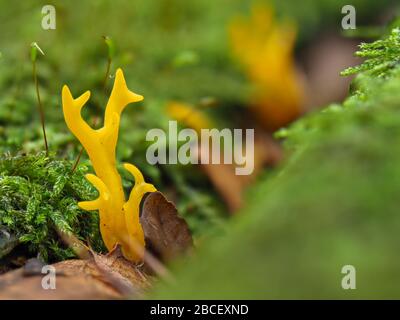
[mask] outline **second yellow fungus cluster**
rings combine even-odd
[[[253,109],[261,123],[268,129],[274,130],[295,119],[302,111],[304,100],[304,91],[303,84],[296,68],[293,53],[293,49],[296,37],[296,27],[291,23],[287,22],[279,23],[275,18],[273,9],[269,6],[257,5],[252,8],[252,15],[250,19],[236,18],[230,26],[230,37],[233,54],[243,67],[249,79],[255,87],[255,91],[252,103]]]

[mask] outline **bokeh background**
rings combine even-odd
[[[84,111],[85,118],[98,127],[112,86],[115,69],[123,68],[129,88],[145,97],[145,101],[128,107],[122,118],[117,155],[118,161],[135,163],[152,183],[176,204],[179,212],[188,222],[198,246],[211,234],[225,234],[227,220],[247,212],[254,204],[248,203],[248,193],[261,192],[257,185],[269,179],[284,158],[282,142],[277,135],[284,136],[284,128],[297,119],[333,103],[339,103],[348,95],[351,78],[340,77],[340,71],[363,61],[353,55],[360,41],[372,41],[383,35],[386,26],[392,23],[398,11],[398,1],[351,0],[357,11],[357,30],[342,30],[342,8],[348,1],[336,0],[274,1],[210,0],[56,1],[0,1],[0,152],[13,154],[32,154],[43,150],[43,142],[30,57],[31,43],[36,42],[45,54],[38,56],[37,71],[46,120],[46,127],[50,150],[57,158],[75,161],[80,151],[80,145],[66,127],[61,110],[61,87],[67,83],[75,97],[90,89],[93,94]],[[220,165],[162,165],[150,166],[144,157],[149,143],[145,139],[148,129],[167,128],[170,119],[178,120],[181,127],[204,128],[256,128],[256,165],[254,174],[249,177],[237,177],[232,172],[232,166]],[[56,30],[43,30],[41,9],[47,3],[56,7]],[[84,152],[79,165],[91,167]],[[123,177],[127,191],[133,183],[127,175]],[[103,38],[111,40],[112,53]],[[110,73],[105,74],[110,59]]]
[[[195,230],[217,223],[226,216],[227,207],[235,210],[242,205],[225,199],[243,190],[228,192],[223,202],[211,179],[197,167],[169,166],[154,167],[148,165],[144,157],[147,146],[145,135],[150,128],[166,128],[168,119],[184,117],[185,110],[168,113],[168,104],[174,102],[189,104],[202,113],[218,128],[259,127],[260,135],[269,134],[305,112],[342,99],[347,94],[349,79],[338,76],[340,71],[358,61],[352,56],[360,39],[354,38],[358,32],[368,36],[379,35],[379,26],[393,18],[395,14],[395,1],[379,1],[356,0],[351,3],[357,8],[357,29],[352,38],[345,37],[341,28],[342,8],[347,2],[336,0],[317,1],[309,0],[299,5],[297,1],[258,1],[220,0],[216,1],[195,0],[119,1],[52,2],[56,9],[56,30],[43,30],[41,8],[48,3],[44,1],[1,2],[0,19],[1,66],[0,87],[2,93],[0,103],[1,140],[0,147],[2,152],[33,152],[42,150],[43,146],[30,58],[30,44],[36,41],[46,56],[39,56],[37,72],[46,116],[46,124],[50,150],[72,161],[80,150],[78,144],[65,126],[61,110],[61,86],[67,83],[75,96],[87,90],[92,90],[92,97],[85,111],[87,119],[101,115],[107,100],[103,87],[108,55],[103,36],[110,37],[115,47],[107,89],[112,87],[112,75],[118,66],[123,68],[130,88],[146,97],[144,103],[127,108],[123,120],[118,151],[119,160],[135,162],[159,188],[175,197],[183,215],[187,216]],[[266,54],[257,56],[259,68],[270,76],[261,90],[280,91],[277,98],[266,96],[259,99],[270,100],[277,99],[269,114],[285,113],[272,124],[257,120],[261,112],[252,112],[251,105],[257,80],[252,79],[251,70],[236,53],[232,37],[232,26],[238,18],[247,19],[248,26],[257,19],[255,12],[261,12],[274,16],[273,26],[251,26],[248,39],[258,32],[260,45],[267,40],[274,27],[287,44],[285,48],[272,42],[266,50]],[[282,81],[283,73],[293,73],[295,69],[299,79],[286,81],[296,82],[300,92],[287,101],[281,98],[288,94]],[[271,152],[266,164],[275,164],[279,156],[274,145]],[[271,71],[269,57],[278,57],[277,67]],[[284,30],[289,24],[292,33],[289,37]],[[250,44],[239,44],[246,50],[251,50]],[[206,124],[197,121],[199,127]]]

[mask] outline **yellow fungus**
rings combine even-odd
[[[304,101],[304,91],[303,84],[296,69],[293,54],[293,49],[296,36],[296,27],[290,23],[277,23],[272,8],[268,6],[257,5],[252,8],[252,15],[249,21],[236,17],[230,26],[230,41],[233,54],[243,67],[248,78],[254,84],[255,88],[252,104],[257,117],[266,128],[274,130],[286,124],[301,114]]]
[[[203,129],[207,129],[213,127],[212,123],[205,113],[198,109],[194,106],[183,102],[172,101],[167,104],[167,113],[170,117],[179,122],[199,132]]]
[[[129,260],[135,262],[141,261],[144,250],[144,235],[139,220],[139,212],[140,202],[145,193],[157,191],[154,186],[145,182],[141,172],[133,164],[125,164],[124,168],[134,176],[135,182],[128,199],[126,201],[121,178],[116,167],[115,151],[118,137],[121,113],[127,104],[143,100],[143,97],[130,91],[127,87],[122,70],[117,69],[114,85],[105,111],[104,127],[96,130],[90,127],[81,116],[81,110],[90,97],[91,92],[87,91],[75,100],[66,84],[62,90],[62,102],[65,121],[68,127],[81,143],[87,152],[92,163],[96,175],[90,174],[85,176],[99,192],[99,196],[96,200],[82,202],[78,204],[83,210],[99,210],[100,220],[100,230],[105,244],[108,250],[112,250],[117,244],[121,245],[123,255]]]

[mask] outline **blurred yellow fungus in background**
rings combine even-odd
[[[193,105],[186,103],[176,101],[172,101],[167,104],[166,110],[168,115],[179,123],[183,125],[193,129],[200,133],[201,129],[207,129],[213,127],[213,123],[206,114],[197,108]]]
[[[252,16],[247,20],[241,17],[233,20],[229,29],[230,40],[233,56],[241,65],[249,80],[254,86],[254,92],[251,103],[252,109],[260,123],[268,130],[275,130],[287,124],[298,117],[302,112],[304,101],[304,92],[303,85],[295,64],[293,53],[296,36],[296,28],[292,23],[276,21],[273,10],[270,6],[255,5],[252,9]]]

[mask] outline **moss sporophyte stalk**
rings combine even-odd
[[[157,191],[154,186],[145,182],[143,176],[137,167],[128,163],[124,164],[124,168],[133,175],[135,182],[127,201],[123,189],[121,177],[117,171],[115,154],[120,122],[120,117],[123,110],[129,103],[141,101],[143,97],[132,92],[127,87],[122,70],[118,68],[112,91],[106,107],[103,127],[96,130],[90,127],[81,116],[81,110],[90,97],[91,92],[87,91],[75,100],[66,84],[62,90],[62,101],[64,117],[67,125],[70,130],[82,144],[88,154],[96,175],[90,174],[85,176],[99,192],[99,196],[96,200],[80,202],[78,204],[83,210],[99,210],[101,235],[108,250],[112,250],[116,245],[120,245],[125,258],[134,262],[141,262],[144,252],[144,235],[139,220],[139,208],[142,197],[147,193]]]

